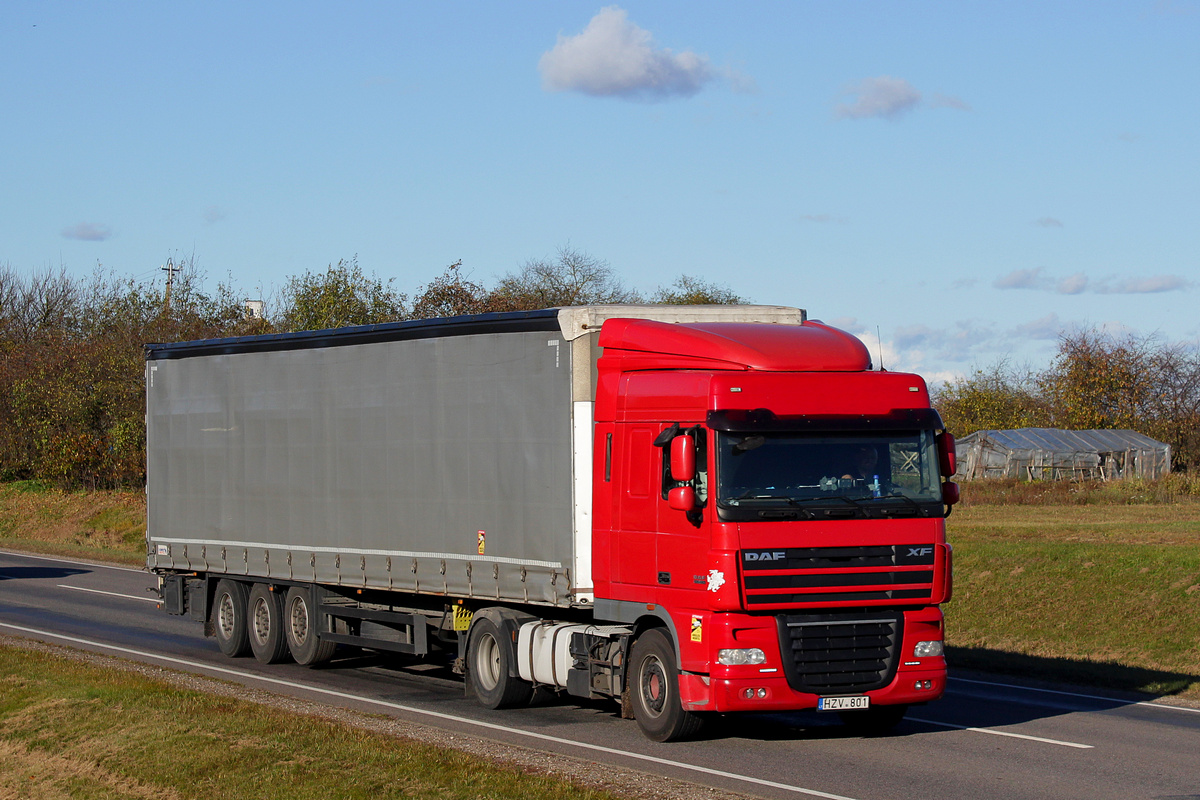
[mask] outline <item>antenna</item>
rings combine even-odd
[[[880,328],[877,324],[877,347],[879,358],[879,367],[880,371],[885,371],[882,350],[882,342],[881,337]]]

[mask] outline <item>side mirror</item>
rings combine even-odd
[[[678,482],[692,482],[696,476],[696,454],[694,438],[691,434],[682,434],[677,436],[671,441],[670,464],[671,480]]]
[[[947,431],[937,435],[936,440],[939,458],[939,468],[942,475],[947,478],[953,475],[956,470],[956,445],[954,436]]]
[[[959,502],[960,498],[960,492],[958,484],[953,482],[946,482],[942,484],[943,494],[943,501],[946,505],[951,506]]]
[[[679,487],[670,489],[668,495],[668,506],[674,510],[689,512],[696,508],[695,491],[691,486]]]

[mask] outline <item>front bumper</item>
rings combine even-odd
[[[741,712],[800,710],[815,709],[821,696],[793,690],[782,675],[766,673],[755,676],[716,679],[698,675],[681,675],[681,697],[685,709],[692,711]],[[871,705],[889,705],[926,703],[940,698],[945,690],[946,669],[934,669],[899,670],[890,684],[882,688],[861,693],[871,698]]]

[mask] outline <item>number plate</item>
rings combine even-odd
[[[833,711],[867,709],[870,705],[870,697],[863,695],[858,696],[826,697],[819,698],[817,709],[819,711]]]

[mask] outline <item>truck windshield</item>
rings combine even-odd
[[[805,433],[769,432],[723,432],[718,435],[717,471],[718,475],[717,506],[723,520],[896,516],[943,516],[942,493],[933,430],[898,432],[872,431]]]

